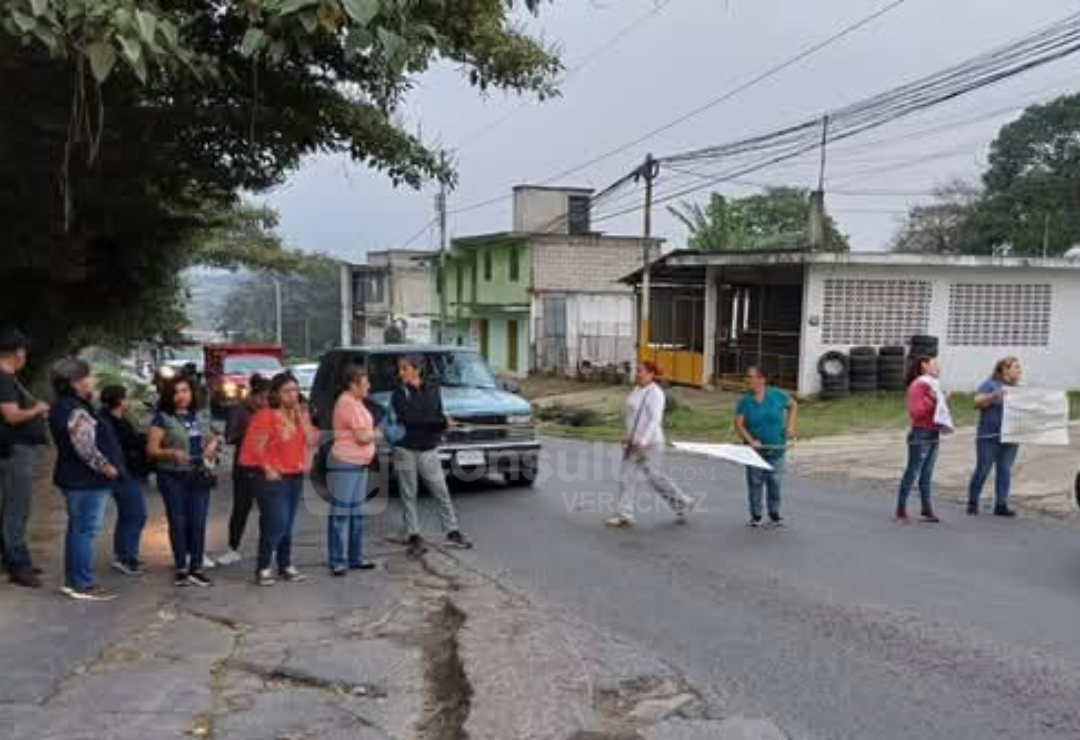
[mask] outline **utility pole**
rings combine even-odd
[[[1048,212],[1044,214],[1044,225],[1042,247],[1042,258],[1046,259],[1048,255],[1050,232],[1050,213]]]
[[[825,208],[825,177],[827,161],[827,149],[829,125],[829,118],[826,114],[823,119],[820,153],[819,182],[817,190],[811,194],[810,207],[808,242],[812,251],[822,251],[827,247]]]
[[[276,338],[277,345],[283,345],[283,318],[282,295],[282,287],[280,278],[275,277],[274,281],[275,293]]]
[[[440,344],[445,344],[448,340],[447,322],[448,318],[448,287],[446,278],[447,266],[447,187],[445,181],[440,181],[440,189],[436,197],[436,207],[439,232],[439,253],[437,283],[439,287],[439,327],[438,338]]]
[[[651,284],[652,213],[654,190],[654,181],[659,173],[659,165],[650,153],[636,175],[636,179],[645,179],[645,193],[642,258],[643,269],[642,276],[642,291],[639,324],[639,360],[647,353],[650,341]]]

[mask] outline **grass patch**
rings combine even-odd
[[[856,394],[846,399],[830,401],[806,400],[799,403],[798,438],[806,439],[908,428],[908,420],[904,395],[896,393]],[[664,427],[667,437],[673,440],[721,443],[738,441],[733,429],[734,407],[727,413],[705,412],[687,404],[679,404],[667,414]],[[613,442],[621,441],[625,434],[622,418],[616,414],[606,414],[600,423],[574,427],[554,421],[542,425],[543,432],[555,436]],[[975,425],[977,417],[972,394],[952,394],[951,407],[956,424],[961,427]],[[1070,392],[1070,418],[1080,418],[1080,392]]]

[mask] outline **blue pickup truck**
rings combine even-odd
[[[535,482],[541,445],[537,439],[529,402],[501,385],[482,357],[473,349],[455,346],[401,344],[341,348],[330,350],[321,358],[312,389],[311,398],[316,424],[325,431],[331,428],[332,412],[345,367],[354,364],[367,369],[372,388],[368,403],[379,416],[390,414],[390,395],[398,384],[396,362],[404,355],[424,358],[424,378],[440,387],[445,414],[458,423],[445,431],[438,453],[448,473],[473,480],[480,475],[492,473],[502,474],[510,484],[530,486]]]

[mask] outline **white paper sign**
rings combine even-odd
[[[1001,437],[1002,442],[1009,443],[1045,446],[1067,446],[1069,442],[1068,426],[1069,418],[1069,405],[1067,395],[1064,391],[1056,391],[1033,388],[1008,388],[1005,396]]]
[[[744,445],[692,443],[673,442],[673,446],[680,451],[726,460],[744,466],[757,468],[769,471],[773,469],[771,465],[761,458],[757,451],[751,447]]]

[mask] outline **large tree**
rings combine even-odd
[[[1070,95],[1046,104],[1028,108],[1019,119],[1003,127],[991,148],[988,171],[983,176],[984,192],[972,224],[973,252],[989,254],[1006,248],[1010,254],[1033,255],[1059,255],[1080,243],[1080,95]]]
[[[807,247],[810,212],[810,192],[798,188],[776,187],[748,197],[729,199],[719,193],[712,193],[707,204],[685,203],[669,210],[689,231],[688,246],[692,249],[719,251],[763,249],[797,249]],[[849,251],[850,247],[847,237],[839,231],[833,219],[826,215],[826,248],[830,251]]]
[[[180,272],[204,256],[202,235],[238,204],[238,194],[279,185],[309,154],[343,152],[401,182],[415,187],[425,178],[453,179],[443,154],[395,124],[395,115],[416,76],[441,59],[458,65],[471,84],[551,95],[559,64],[555,55],[515,25],[511,0],[82,0],[7,0],[0,4],[0,197],[0,317],[25,324],[47,351],[64,348],[102,329],[142,334],[147,323],[130,318],[160,310],[167,294],[175,295]],[[270,244],[256,253],[256,262],[277,259]],[[540,0],[524,0],[531,11]]]
[[[935,202],[915,206],[909,212],[891,246],[892,251],[898,252],[953,255],[969,253],[975,250],[973,219],[978,208],[981,196],[979,188],[963,181],[958,180],[940,188],[935,193]]]

